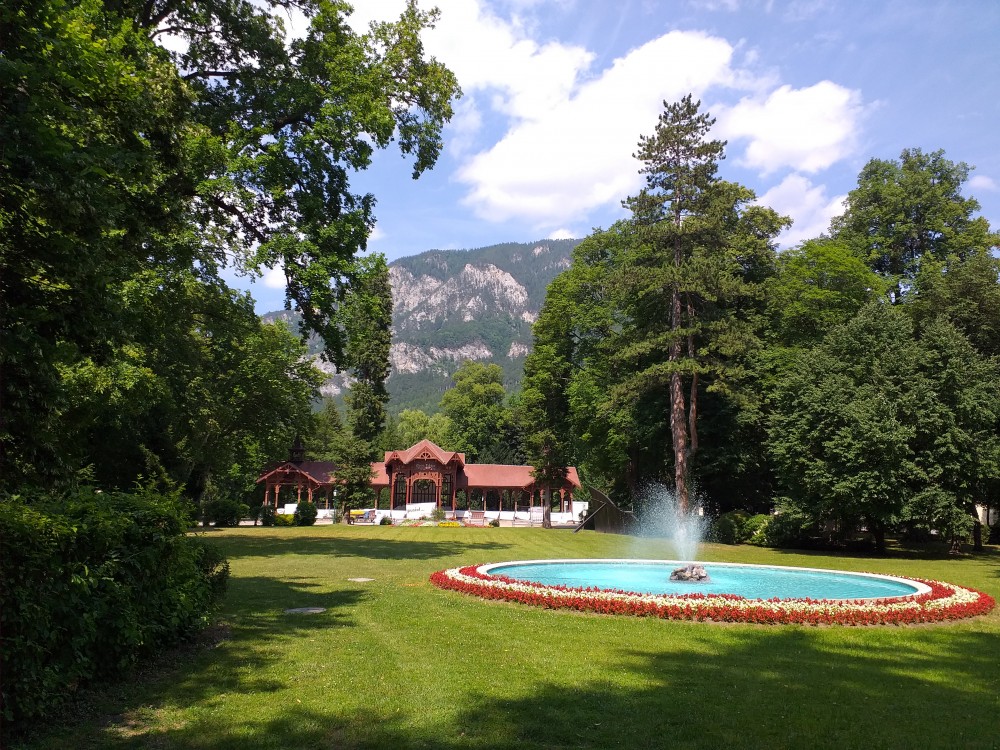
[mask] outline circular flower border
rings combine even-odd
[[[655,617],[666,619],[761,624],[841,625],[902,625],[960,620],[986,614],[994,608],[995,600],[983,592],[943,582],[915,578],[905,579],[926,585],[931,591],[904,597],[852,600],[794,599],[748,599],[734,594],[642,594],[618,590],[553,586],[516,580],[502,575],[491,575],[481,570],[482,564],[435,572],[429,579],[435,586],[487,599],[510,601],[553,609],[561,608],[593,613]]]

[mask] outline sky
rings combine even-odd
[[[584,236],[627,215],[620,202],[643,186],[634,154],[640,135],[651,134],[664,104],[691,93],[716,120],[712,136],[729,142],[719,175],[753,189],[760,201],[795,221],[778,240],[783,249],[825,232],[865,163],[873,158],[897,159],[904,148],[943,149],[947,158],[974,166],[964,194],[976,197],[992,226],[1000,226],[1000,61],[996,40],[1000,27],[1000,0],[983,0],[485,0],[420,0],[421,7],[441,9],[438,26],[424,35],[426,51],[454,71],[464,92],[444,133],[444,149],[435,168],[413,181],[410,163],[393,148],[378,154],[369,170],[353,176],[353,190],[375,194],[377,224],[368,246],[391,260],[431,249],[469,249],[501,243]],[[251,284],[245,277],[232,280],[252,292],[259,312],[283,308],[283,275],[279,267]],[[398,17],[405,0],[358,0],[350,25],[363,32],[371,21]]]

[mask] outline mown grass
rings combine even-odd
[[[660,541],[536,529],[325,527],[301,529],[236,528],[207,535],[231,557],[233,575],[214,641],[181,652],[120,684],[89,692],[61,718],[14,746],[29,748],[485,748],[957,748],[1000,748],[1000,613],[959,624],[905,628],[781,627],[720,625],[595,616],[482,601],[431,587],[427,576],[437,569],[478,562],[555,557],[670,557],[670,550]],[[888,558],[794,553],[707,544],[703,559],[867,570],[939,579],[982,589],[1000,600],[1000,550],[960,558],[898,551]],[[286,607],[325,606],[323,615],[285,615]]]

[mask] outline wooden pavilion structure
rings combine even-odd
[[[434,507],[453,512],[457,510],[512,511],[547,502],[549,491],[559,490],[558,505],[552,509],[567,513],[572,507],[573,493],[581,487],[576,467],[568,467],[566,477],[561,487],[541,487],[534,479],[532,466],[466,463],[464,453],[446,451],[428,440],[423,440],[405,450],[385,452],[384,461],[372,463],[373,507],[378,511],[381,498],[388,494],[382,505],[387,510],[406,510],[413,506]],[[327,508],[337,489],[336,466],[331,462],[305,461],[301,442],[297,439],[290,453],[289,460],[264,472],[256,481],[265,485],[265,503],[277,507],[280,494],[291,488],[297,502],[303,500],[324,503]]]

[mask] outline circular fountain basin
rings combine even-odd
[[[711,577],[708,582],[669,581],[670,573],[683,561],[643,560],[546,560],[509,562],[479,566],[478,571],[486,575],[553,586],[564,586],[572,588],[590,588],[646,594],[680,595],[696,593],[708,595],[733,594],[747,599],[784,600],[807,599],[840,600],[871,600],[904,597],[928,593],[932,590],[921,582],[884,575],[803,568],[723,563],[700,563]]]

